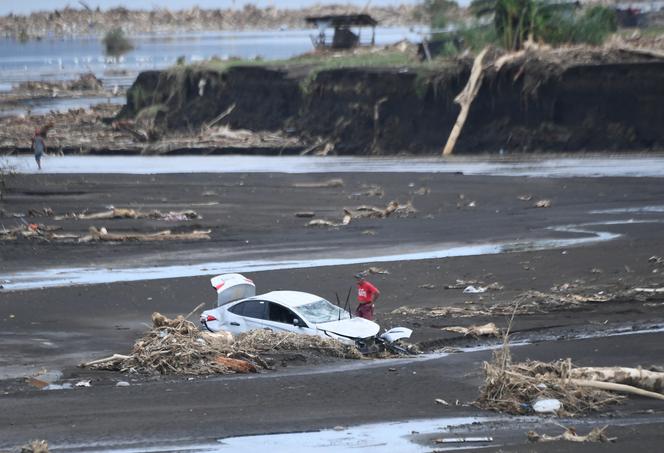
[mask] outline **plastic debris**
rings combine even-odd
[[[560,401],[556,399],[541,399],[532,404],[533,410],[537,413],[551,413],[555,414],[560,410],[562,406]]]
[[[471,294],[478,293],[482,293],[486,292],[487,288],[479,286],[477,287],[471,285],[466,287],[463,291],[463,293],[467,293]]]

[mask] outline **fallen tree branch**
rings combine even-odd
[[[664,394],[652,392],[628,385],[608,382],[576,379],[570,379],[570,382],[578,386],[583,387],[596,388],[596,389],[612,391],[623,393],[628,393],[661,400],[664,400]]]
[[[485,47],[477,56],[474,61],[470,76],[466,86],[460,94],[456,97],[455,102],[460,105],[461,109],[455,124],[449,136],[446,144],[443,150],[442,156],[451,155],[467,118],[471,104],[479,91],[484,71],[483,64],[483,60],[489,48]]]

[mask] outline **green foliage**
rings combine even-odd
[[[601,6],[594,6],[584,10],[582,14],[576,13],[577,4],[567,3],[555,3],[544,0],[474,0],[470,6],[470,10],[478,17],[487,17],[493,14],[493,25],[498,41],[503,48],[510,50],[518,50],[529,37],[552,44],[576,43],[601,44],[607,36],[617,30],[617,21],[615,13],[612,9]]]
[[[125,35],[122,29],[118,27],[108,31],[102,40],[105,48],[105,53],[110,56],[117,57],[133,49],[134,48],[131,42]]]
[[[441,29],[446,27],[449,23],[449,17],[450,13],[458,8],[456,1],[450,0],[424,0],[424,7],[430,24],[433,29]]]

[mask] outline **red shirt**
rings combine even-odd
[[[358,302],[363,303],[373,302],[375,295],[380,293],[378,289],[368,281],[365,280],[358,283],[358,296],[357,298]]]

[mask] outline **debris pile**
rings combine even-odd
[[[512,363],[507,342],[503,348],[495,352],[492,362],[484,362],[485,383],[480,390],[480,396],[477,403],[481,408],[514,414],[527,414],[532,412],[532,405],[539,400],[550,399],[558,400],[561,406],[556,415],[572,416],[600,410],[607,405],[619,402],[623,398],[607,391],[579,385],[571,378],[572,363],[569,359],[548,363],[536,361],[529,361],[522,363]]]
[[[265,353],[287,351],[311,351],[316,352],[321,356],[350,359],[360,359],[363,357],[359,350],[354,346],[346,344],[330,338],[328,339],[315,336],[304,335],[292,332],[282,333],[265,330],[254,330],[238,336],[234,344],[235,349],[249,351],[260,354]]]
[[[54,82],[38,81],[30,81],[22,82],[17,86],[17,91],[33,93],[35,95],[42,94],[46,94],[50,95],[64,91],[99,91],[103,90],[103,83],[92,73],[86,73],[80,75],[78,79],[74,80]]]
[[[48,444],[45,440],[34,440],[21,447],[20,453],[49,453],[49,449]]]
[[[313,352],[321,356],[355,359],[362,358],[361,353],[354,347],[332,339],[289,333],[281,333],[262,330],[251,331],[235,337],[226,332],[213,333],[202,331],[182,315],[172,320],[155,312],[152,317],[153,326],[145,335],[136,341],[130,355],[116,354],[110,357],[82,364],[85,368],[110,370],[146,374],[173,374],[196,375],[247,373],[270,368],[266,357],[271,353],[290,351],[304,351]]]

